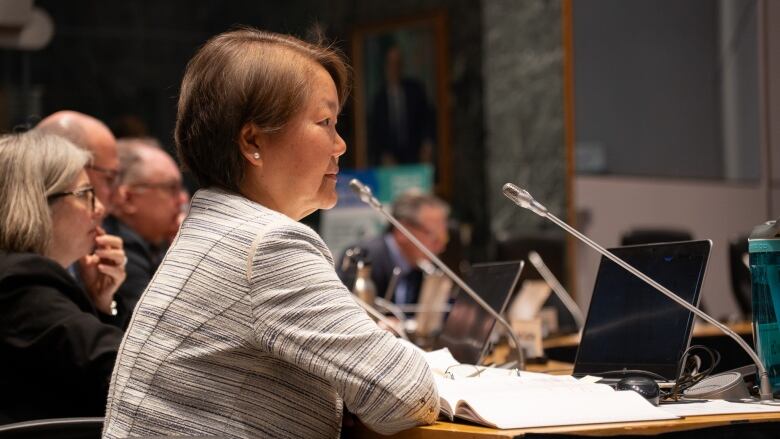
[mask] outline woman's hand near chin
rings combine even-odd
[[[98,231],[95,240],[95,253],[80,258],[78,263],[81,277],[85,287],[95,306],[99,311],[108,314],[112,314],[112,308],[113,296],[126,277],[125,267],[127,260],[123,247],[122,239],[117,236],[106,234],[102,228],[98,227]]]

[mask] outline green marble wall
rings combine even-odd
[[[560,218],[566,218],[566,164],[564,134],[563,82],[563,51],[561,27],[561,0],[483,0],[483,78],[484,82],[486,197],[490,218],[490,227],[494,237],[522,234],[532,234],[553,226],[534,214],[518,208],[502,195],[501,188],[505,182],[512,182],[526,189]]]

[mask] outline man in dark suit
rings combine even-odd
[[[168,153],[164,151],[155,139],[147,138],[121,139],[117,142],[121,171],[121,175],[115,191],[114,213],[105,220],[105,229],[123,238],[127,259],[127,278],[115,295],[118,307],[118,323],[123,329],[127,326],[138,300],[157,270],[172,237],[178,230],[181,220],[182,206],[188,201],[182,186],[182,177],[177,165]]]
[[[433,163],[434,123],[433,112],[428,100],[423,84],[417,80],[402,76],[403,66],[401,52],[397,46],[391,46],[386,53],[385,62],[385,84],[374,96],[369,117],[369,162],[371,166],[417,163],[424,162]]]
[[[371,277],[376,287],[378,296],[385,296],[395,269],[400,269],[392,296],[392,301],[397,304],[416,304],[424,275],[419,265],[430,264],[424,254],[405,236],[398,230],[391,227],[388,231],[381,235],[350,247],[360,249],[360,257],[369,259],[371,266]],[[447,223],[449,214],[449,207],[445,202],[434,196],[413,191],[402,194],[394,202],[392,207],[393,215],[419,240],[434,254],[439,254],[445,249],[448,239]],[[338,274],[347,287],[352,289],[355,279],[354,263],[347,270],[343,254],[337,266]]]

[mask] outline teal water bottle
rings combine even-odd
[[[780,229],[780,220],[765,223],[754,228],[748,240],[749,260],[752,290],[753,328],[755,344],[757,352],[768,373],[773,392],[780,392],[780,325],[778,321],[780,314]]]

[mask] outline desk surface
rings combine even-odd
[[[655,435],[670,432],[682,431],[737,424],[767,422],[780,422],[780,413],[763,413],[755,414],[714,415],[690,417],[667,421],[657,421],[567,426],[504,430],[500,430],[466,424],[439,422],[433,425],[413,428],[391,436],[382,436],[369,430],[362,426],[358,427],[358,437],[365,438],[428,439],[483,438],[506,438],[521,437],[527,433],[564,433],[585,436],[650,435]]]
[[[433,425],[413,428],[391,436],[381,436],[360,425],[356,428],[357,437],[366,438],[428,439],[503,438],[523,437],[526,433],[571,434],[586,436],[654,435],[665,433],[739,424],[752,424],[766,422],[779,423],[777,428],[780,432],[780,413],[756,413],[746,414],[693,416],[674,420],[582,425],[503,430],[499,430],[465,423],[438,422]],[[528,365],[528,370],[556,374],[571,374],[572,364],[555,361],[550,361],[543,365]],[[720,331],[710,325],[697,325],[694,332],[697,337],[720,336]],[[749,334],[753,330],[749,322],[728,326],[738,334]],[[574,342],[578,343],[578,336],[574,335]],[[572,342],[569,336],[568,343]]]

